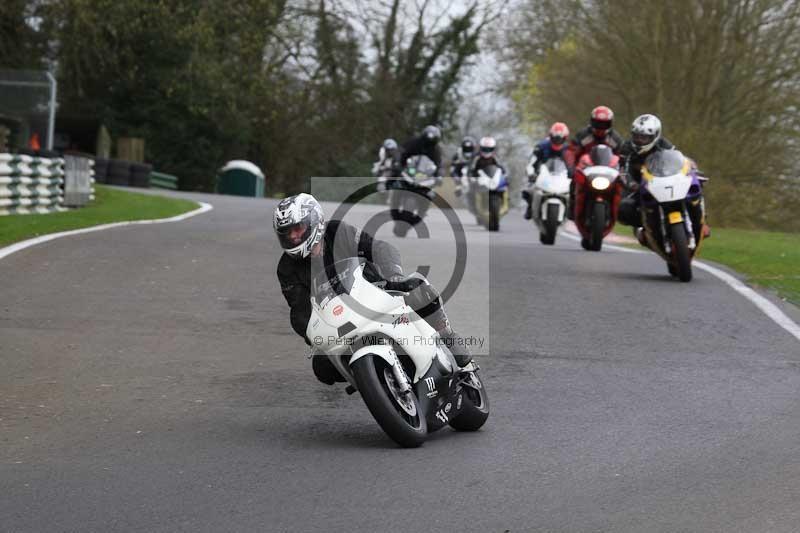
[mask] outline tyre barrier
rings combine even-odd
[[[104,184],[108,183],[108,177],[109,159],[103,158],[94,158],[94,176],[96,183]]]
[[[63,206],[64,158],[46,158],[21,154],[0,154],[0,215],[42,213],[46,213],[65,210]]]
[[[71,156],[63,157],[45,157],[22,154],[0,154],[0,215],[49,213],[66,210],[65,205],[83,205],[94,198],[92,162],[90,158]],[[67,190],[70,202],[65,203],[65,189]],[[65,166],[69,167],[69,172],[65,171]]]
[[[130,186],[137,187],[148,188],[150,185],[150,177],[152,170],[152,165],[139,163],[132,163],[130,169]]]
[[[131,163],[124,160],[113,159],[108,160],[107,183],[112,185],[125,186],[129,186],[131,178]]]

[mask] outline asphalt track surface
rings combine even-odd
[[[708,273],[698,271],[689,285],[673,281],[656,255],[582,251],[575,242],[561,238],[553,248],[540,245],[533,229],[514,211],[491,238],[462,212],[469,253],[464,279],[447,307],[461,334],[486,338],[479,358],[493,410],[485,429],[471,435],[443,429],[418,450],[398,449],[380,430],[358,396],[316,382],[302,342],[291,330],[274,272],[280,254],[270,228],[272,201],[193,195],[214,205],[215,210],[179,223],[119,228],[61,239],[21,251],[0,261],[0,532],[100,531],[476,531],[787,532],[800,530],[800,343],[745,299]],[[445,285],[454,264],[453,234],[441,212],[432,211],[427,223],[432,238],[398,240],[407,270],[429,264],[434,282]],[[362,224],[377,208],[358,206],[347,219]]]

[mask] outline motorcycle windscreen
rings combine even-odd
[[[349,294],[353,287],[355,280],[354,274],[357,268],[361,265],[362,261],[357,258],[346,258],[328,265],[322,265],[320,261],[316,268],[316,272],[312,272],[311,289],[311,297],[323,310],[330,301],[338,296],[345,294]]]
[[[436,164],[431,159],[424,155],[417,155],[419,156],[414,156],[407,161],[407,166],[415,169],[414,177],[418,180],[422,180],[434,175],[437,169]]]
[[[674,176],[681,173],[688,174],[689,166],[688,160],[679,150],[664,150],[653,153],[646,158],[642,171],[642,173],[646,179]]]
[[[563,160],[559,158],[553,158],[547,161],[546,167],[551,174],[556,175],[567,174],[567,168]]]

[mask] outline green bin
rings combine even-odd
[[[225,164],[219,171],[217,179],[216,193],[223,194],[253,197],[263,197],[265,188],[265,178],[263,173],[256,165],[251,162],[243,160],[233,160]]]

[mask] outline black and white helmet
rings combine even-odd
[[[460,148],[460,152],[461,158],[466,160],[470,159],[475,156],[477,148],[477,143],[473,136],[465,136],[462,141]]]
[[[323,236],[325,225],[324,216],[321,205],[312,195],[304,193],[282,199],[274,211],[273,226],[281,246],[286,253],[295,258],[305,258],[309,256],[313,247],[320,242]]]
[[[661,122],[655,115],[649,114],[645,114],[636,118],[632,124],[631,133],[631,141],[634,147],[639,154],[643,154],[649,152],[655,145],[661,136]]]

